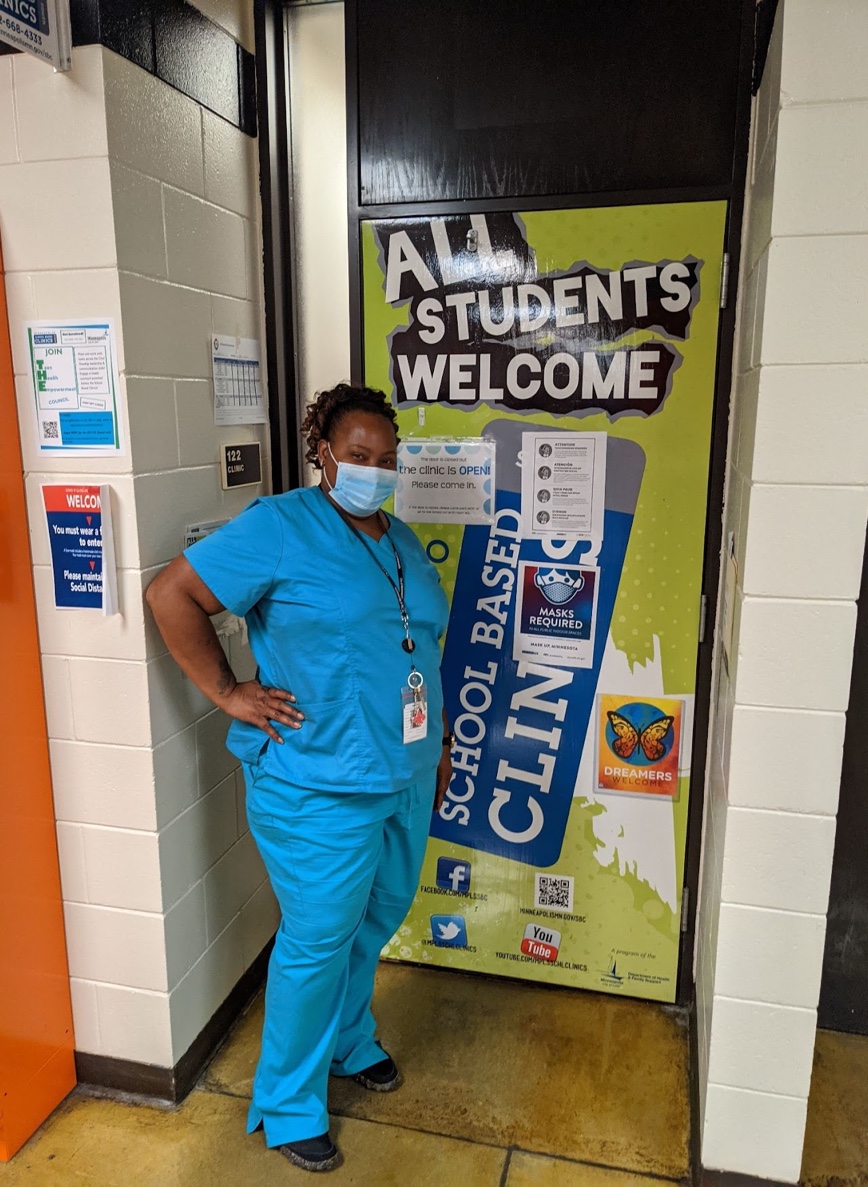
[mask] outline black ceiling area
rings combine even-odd
[[[432,6],[397,0],[352,0],[347,6],[348,45],[355,53],[358,124],[359,206],[727,186],[734,180],[737,100],[746,21],[754,25],[754,7],[729,0],[582,0],[540,0],[531,7],[519,0],[443,0]]]

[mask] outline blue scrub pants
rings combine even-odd
[[[317,1136],[328,1131],[327,1086],[329,1073],[347,1077],[385,1058],[375,1038],[375,1023],[370,1007],[379,954],[406,916],[417,888],[432,813],[435,777],[393,793],[332,793],[299,788],[245,764],[248,820],[283,915],[268,968],[262,1045],[248,1118],[248,1133],[263,1124],[268,1147]]]

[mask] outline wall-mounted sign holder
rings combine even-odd
[[[34,0],[30,2],[4,5],[2,20],[0,24],[0,40],[37,58],[58,71],[65,72],[71,69],[71,29],[69,7],[69,0]]]
[[[101,609],[104,617],[119,613],[116,567],[111,512],[111,488],[107,485],[65,485],[43,485],[42,490],[51,555],[54,584],[54,604],[56,609]]]

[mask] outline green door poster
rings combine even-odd
[[[364,382],[390,393],[398,412],[401,436],[399,506],[414,508],[414,528],[439,572],[452,605],[443,658],[444,692],[456,736],[453,777],[446,802],[433,821],[420,889],[408,919],[384,951],[384,957],[669,1001],[675,1000],[688,802],[725,203],[704,203],[380,220],[363,226]]]

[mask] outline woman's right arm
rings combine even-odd
[[[274,720],[297,729],[301,727],[304,715],[292,706],[295,697],[288,691],[265,687],[256,680],[238,682],[232,671],[210,618],[225,609],[201,579],[184,556],[178,556],[153,580],[146,592],[146,599],[170,653],[189,679],[216,705],[234,718],[255,725],[280,744],[284,741],[270,723]]]

